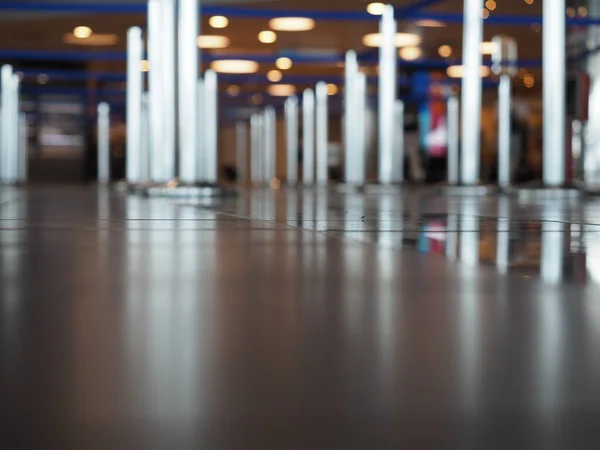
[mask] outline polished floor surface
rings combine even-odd
[[[154,450],[465,449],[600,449],[600,200],[525,200],[497,197],[444,196],[434,189],[348,193],[320,190],[242,191],[237,198],[203,200],[151,198],[89,188],[40,188],[0,190],[0,449]]]

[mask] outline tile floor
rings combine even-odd
[[[91,188],[38,187],[25,190],[0,189],[0,448],[60,450],[247,449],[591,449],[600,448],[600,200],[522,202],[515,198],[445,196],[433,189],[344,194],[322,190],[242,191],[236,199],[206,200],[147,198]]]

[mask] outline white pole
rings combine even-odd
[[[206,167],[205,169],[206,177],[205,181],[209,183],[217,183],[218,177],[218,85],[217,74],[212,70],[207,70],[204,77],[204,88],[205,92],[204,99],[204,104],[205,108],[203,116],[205,124],[204,132],[206,155]]]
[[[146,182],[150,180],[150,166],[151,142],[150,120],[149,107],[149,92],[144,92],[142,96],[141,125],[141,137],[140,146],[141,150],[140,159],[140,181]]]
[[[276,116],[275,109],[271,106],[266,106],[264,113],[264,130],[265,136],[264,149],[265,155],[264,180],[267,185],[276,177]]]
[[[150,66],[150,70],[148,75],[149,83],[150,149],[150,180],[154,182],[161,182],[166,181],[163,168],[164,164],[164,133],[163,110],[164,106],[163,71],[160,69],[163,64],[163,56],[161,47],[162,31],[161,0],[149,0],[148,5],[148,57]]]
[[[237,181],[241,186],[247,182],[247,157],[248,153],[247,148],[248,143],[247,138],[248,132],[246,123],[242,121],[238,121],[236,124],[236,149]]]
[[[316,106],[316,181],[318,185],[323,186],[327,185],[328,177],[328,140],[329,136],[328,115],[328,101],[327,84],[324,82],[318,82],[315,90]]]
[[[395,130],[395,136],[393,152],[392,165],[393,166],[391,183],[400,183],[404,180],[405,164],[405,153],[404,148],[405,144],[404,139],[404,104],[401,100],[397,100],[394,105],[394,118],[393,125],[395,125],[396,130],[392,129],[393,133]]]
[[[448,150],[447,161],[448,159],[447,180],[449,185],[457,185],[459,182],[459,172],[460,150],[459,138],[460,118],[459,116],[460,112],[459,99],[455,96],[449,96],[447,103],[448,142]]]
[[[11,79],[10,87],[12,100],[12,107],[11,144],[9,156],[10,163],[9,164],[9,176],[8,180],[11,184],[17,182],[19,178],[19,122],[20,100],[19,90],[20,82],[19,76],[13,72]]]
[[[543,7],[543,133],[544,137],[543,148],[543,181],[546,186],[562,186],[565,181],[565,132],[566,110],[566,77],[565,73],[566,51],[565,0],[543,0]]]
[[[264,152],[265,146],[265,125],[264,114],[261,112],[257,114],[257,152],[256,150],[257,158],[257,181],[259,184],[263,184],[265,175],[264,172],[264,164],[265,156]]]
[[[354,116],[357,119],[354,125],[355,133],[354,140],[356,148],[355,159],[355,170],[351,182],[356,185],[364,185],[366,174],[365,162],[366,150],[366,110],[367,106],[366,99],[366,75],[361,72],[357,72],[355,81],[354,92],[355,99],[354,104],[356,109]]]
[[[133,27],[128,30],[127,57],[127,109],[126,113],[127,129],[126,143],[127,147],[126,179],[128,183],[133,184],[141,182],[140,174],[141,140],[141,123],[143,80],[143,73],[141,69],[141,64],[143,56],[142,30],[138,27]]]
[[[206,131],[206,122],[204,119],[206,113],[204,80],[200,77],[197,82],[197,98],[198,112],[197,125],[199,137],[199,146],[197,156],[197,166],[196,164],[197,179],[201,182],[205,182],[207,177],[207,164]]]
[[[298,99],[295,95],[287,99],[285,103],[286,133],[287,166],[287,181],[288,185],[295,185],[298,181]]]
[[[175,178],[176,130],[176,42],[175,36],[176,30],[176,5],[175,0],[162,0],[162,6],[161,11],[162,15],[161,38],[162,64],[157,68],[163,71],[163,79],[164,101],[162,113],[164,128],[163,144],[164,148],[163,171],[163,179],[167,181]]]
[[[351,183],[355,175],[358,156],[356,155],[357,149],[355,140],[356,126],[355,87],[355,81],[358,70],[358,64],[356,52],[352,51],[347,51],[345,61],[345,80],[344,103],[344,136],[345,158],[345,178],[347,183]]]
[[[260,126],[260,113],[256,113],[251,116],[250,120],[251,146],[250,150],[251,166],[251,181],[254,185],[260,183],[260,135],[261,131]]]
[[[27,116],[25,113],[20,113],[19,118],[19,150],[18,173],[18,181],[21,183],[26,183],[28,176],[28,157],[29,153],[28,149],[29,143],[29,132]]]
[[[102,184],[108,184],[110,181],[110,106],[105,102],[100,102],[97,109],[98,114],[97,121],[97,139],[98,161],[98,182]]]
[[[178,40],[179,44],[178,73],[179,78],[178,89],[179,121],[179,178],[184,183],[194,183],[198,181],[197,167],[199,141],[198,122],[198,110],[199,106],[197,100],[198,95],[199,51],[197,44],[197,38],[199,31],[199,0],[179,0],[179,30]]]
[[[303,183],[307,185],[314,184],[315,178],[315,100],[314,91],[311,89],[305,89],[303,95],[302,113],[303,115],[303,139],[302,143],[303,155]]]
[[[511,79],[509,74],[502,74],[500,77],[499,87],[498,108],[498,182],[500,187],[505,188],[511,186],[511,104]]]
[[[11,104],[12,100],[12,95],[11,88],[13,71],[11,65],[3,65],[0,71],[1,103],[2,107],[2,113],[0,127],[0,181],[5,183],[9,181],[10,168],[9,164],[12,135],[11,129],[13,109]]]
[[[483,0],[464,0],[463,49],[463,75],[461,92],[462,96],[461,106],[462,125],[461,180],[463,184],[472,186],[478,184],[480,168],[480,133],[482,98],[482,91],[481,68],[482,64],[481,45],[483,34],[483,19],[481,13],[483,9]]]
[[[396,146],[395,145],[394,112],[397,90],[397,51],[395,43],[397,26],[394,16],[394,7],[388,4],[384,10],[380,24],[381,43],[380,52],[379,91],[379,183],[388,184],[403,178],[398,176],[399,167],[395,163]]]

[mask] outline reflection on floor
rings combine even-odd
[[[92,188],[0,189],[0,433],[3,448],[88,449],[397,449],[402,447],[436,449],[506,448],[531,449],[599,448],[600,393],[600,201],[521,201],[506,197],[445,197],[433,189],[344,194],[323,190],[242,191],[236,199],[208,200],[145,198]]]

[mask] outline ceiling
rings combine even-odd
[[[125,38],[128,27],[135,25],[145,27],[146,19],[144,13],[100,13],[92,14],[70,13],[43,13],[39,11],[16,12],[0,10],[0,17],[4,23],[0,29],[0,56],[3,50],[15,50],[105,53],[104,52],[125,52]],[[256,37],[260,31],[268,29],[268,19],[230,18],[229,26],[222,30],[211,29],[208,23],[208,17],[203,17],[201,27],[203,34],[224,34],[232,40],[229,49],[214,51],[219,54],[232,53],[248,55],[263,54],[275,54],[287,51],[340,55],[348,49],[354,49],[360,52],[369,51],[362,44],[362,35],[378,31],[377,19],[369,21],[332,21],[318,20],[316,28],[310,32],[288,33],[278,33],[278,41],[273,44],[261,44]],[[204,4],[252,8],[285,10],[346,11],[364,12],[368,2],[363,0],[278,0],[266,2],[258,2],[251,0],[211,0]],[[449,45],[454,49],[453,58],[460,58],[462,39],[462,25],[450,24],[441,28],[419,27],[412,21],[399,21],[399,30],[417,33],[422,37],[423,60],[429,63],[438,62],[443,65],[444,61],[438,54],[438,46]],[[519,58],[525,60],[540,60],[542,55],[541,32],[529,26],[502,26],[486,24],[483,38],[489,41],[494,34],[505,34],[515,37],[519,45]],[[118,35],[119,43],[108,47],[84,47],[65,44],[62,36],[80,25],[90,26],[96,33],[109,33]],[[535,0],[531,6],[523,0],[497,0],[497,7],[490,15],[518,15],[541,16],[541,0]],[[302,63],[294,65],[285,75],[300,77],[340,77],[343,69],[333,64]],[[84,64],[85,68],[93,71],[123,73],[125,69],[124,61],[109,61],[99,58]],[[440,1],[420,12],[429,14],[462,12],[462,0]],[[39,69],[70,66],[66,63],[39,58],[33,61],[0,60]],[[37,0],[37,3],[81,4],[99,2],[80,0]],[[103,0],[102,4],[143,4],[146,0]],[[525,93],[538,94],[539,83],[532,89],[526,90],[521,82],[517,82],[517,87]],[[399,8],[409,7],[413,1],[404,0],[391,2]],[[263,74],[274,68],[272,63],[263,63],[260,70]],[[539,79],[541,73],[537,67],[527,67]],[[249,90],[259,90],[255,83],[250,83],[243,88]],[[375,67],[371,67],[371,72],[375,76]]]

